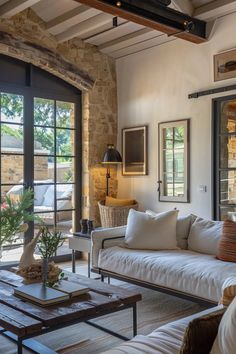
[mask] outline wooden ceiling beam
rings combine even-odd
[[[56,34],[60,33],[72,26],[84,21],[98,14],[100,11],[96,9],[89,7],[85,5],[81,5],[76,8],[69,11],[51,20],[46,23],[46,27],[51,33]]]
[[[90,31],[100,27],[109,22],[113,23],[112,22],[112,18],[109,14],[105,13],[101,13],[83,22],[73,26],[64,32],[63,32],[56,36],[58,42],[63,42],[71,39],[78,36],[84,36]]]
[[[194,43],[202,43],[206,41],[206,24],[205,22],[187,15],[175,10],[158,4],[154,6],[149,4],[147,1],[123,0],[119,1],[115,0],[75,0],[78,2],[98,9],[104,12],[110,13],[114,16],[118,16],[124,18],[129,21],[131,21],[161,32],[181,38]],[[192,22],[194,26],[189,32],[185,31],[184,21]]]
[[[9,18],[26,9],[34,5],[40,1],[41,0],[10,0],[0,6],[0,17],[5,18]]]
[[[208,20],[215,19],[219,17],[236,11],[236,1],[234,0],[216,0],[197,8],[194,12],[194,16],[202,20]]]

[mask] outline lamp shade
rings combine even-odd
[[[113,144],[108,144],[107,146],[107,150],[104,155],[103,158],[102,163],[105,164],[117,164],[122,163],[122,158],[120,154],[115,148]]]

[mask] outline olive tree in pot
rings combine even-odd
[[[40,236],[38,243],[38,249],[42,257],[42,280],[44,285],[48,284],[47,283],[48,277],[48,266],[50,258],[55,255],[56,252],[59,247],[61,247],[64,241],[62,238],[62,233],[56,230],[50,231],[48,227],[46,226],[42,226],[40,230],[41,235]]]

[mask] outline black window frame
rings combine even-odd
[[[236,95],[227,95],[229,96],[224,96],[216,98],[212,100],[212,159],[212,215],[214,220],[221,220],[220,206],[226,207],[235,206],[236,209],[236,204],[220,204],[220,194],[221,193],[220,186],[220,172],[225,171],[236,170],[236,168],[221,168],[220,163],[220,139],[222,134],[220,130],[221,116],[221,104],[225,101],[236,100]],[[230,134],[225,134],[230,136],[232,134],[228,133]]]

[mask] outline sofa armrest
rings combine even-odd
[[[104,229],[100,229],[92,231],[91,236],[91,241],[92,239],[91,245],[92,267],[94,268],[98,268],[98,258],[100,250],[100,249],[105,248],[112,247],[120,244],[125,235],[126,230],[126,226],[121,226],[119,227],[110,228]]]

